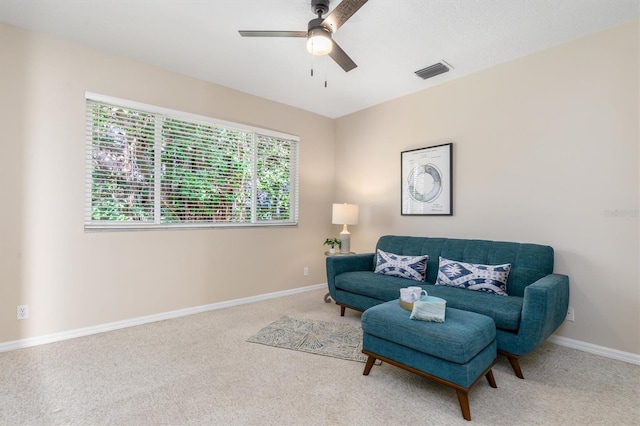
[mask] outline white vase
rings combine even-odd
[[[336,249],[334,248],[330,248],[329,250],[329,254],[334,254],[336,253]]]

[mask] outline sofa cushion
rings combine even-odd
[[[503,296],[507,296],[507,282],[511,264],[489,265],[461,262],[440,257],[437,279],[435,284],[456,287],[476,291],[481,291],[495,294]]]
[[[469,311],[492,317],[497,327],[505,330],[518,331],[523,302],[523,297],[513,296],[505,297],[483,292],[476,292],[448,286],[437,286],[427,283],[418,285],[426,290],[429,296],[439,297],[447,301],[447,307]],[[385,302],[400,298],[400,288],[404,288],[417,283],[403,278],[377,274],[372,271],[356,271],[339,274],[335,278],[335,285],[337,289]]]
[[[416,256],[399,255],[387,252],[381,250],[377,250],[375,273],[394,276],[419,281],[424,281],[426,272],[426,268],[428,256],[424,255]]]
[[[409,286],[416,285],[415,281],[402,278],[374,273],[373,271],[357,271],[343,273],[335,277],[335,285],[337,289],[353,293],[370,297],[384,302],[395,299],[399,299],[400,295],[400,288],[404,288]],[[425,288],[424,283],[421,287]]]
[[[505,297],[494,294],[483,292],[470,291],[460,288],[445,286],[425,285],[424,287],[430,296],[439,297],[447,301],[447,307],[474,312],[491,317],[496,322],[496,328],[513,331],[517,331],[519,327],[523,303],[523,297],[511,296]]]

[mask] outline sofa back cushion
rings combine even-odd
[[[465,239],[438,238],[388,235],[381,237],[378,241],[376,249],[403,255],[415,256],[420,255],[428,255],[426,282],[435,283],[437,278],[439,257],[465,262],[492,265],[510,263],[511,267],[507,283],[507,295],[524,296],[524,290],[528,285],[549,274],[553,273],[554,259],[553,247],[536,244]]]

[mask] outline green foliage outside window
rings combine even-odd
[[[92,193],[91,216],[93,220],[104,221],[153,221],[153,194],[154,174],[153,157],[154,153],[153,132],[154,119],[152,115],[94,104],[93,115]]]
[[[291,175],[290,165],[291,161],[291,147],[289,143],[275,138],[260,136],[258,140],[257,187],[257,210],[258,220],[268,221],[273,220],[285,220],[290,218],[291,212],[290,204],[291,199],[290,194],[291,189],[289,176]]]
[[[292,223],[296,220],[293,202],[294,164],[296,146],[294,141],[220,126],[136,111],[87,100],[91,123],[91,157],[90,161],[91,213],[90,222],[134,222],[142,224],[200,223],[211,224],[238,224],[280,221]]]

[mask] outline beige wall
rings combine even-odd
[[[0,342],[66,331],[120,320],[326,282],[322,242],[331,230],[330,217],[333,198],[334,121],[317,115],[66,42],[0,24],[0,196],[2,200],[0,216]],[[300,136],[300,226],[293,228],[84,233],[83,222],[85,137],[84,91],[94,92],[275,130]],[[30,319],[17,322],[16,305],[29,304]],[[303,276],[303,267],[310,267],[310,275]]]
[[[372,251],[380,234],[397,234],[490,239],[548,244],[556,248],[556,271],[570,276],[570,305],[575,308],[575,322],[564,322],[557,335],[640,355],[639,200],[639,28],[636,22],[545,51],[338,119],[336,149],[336,169],[345,171],[336,176],[337,196],[361,204],[361,222],[352,228],[352,245],[356,251]],[[449,142],[454,142],[454,215],[450,217],[400,216],[400,151]],[[607,217],[607,210],[626,211],[627,217]]]

